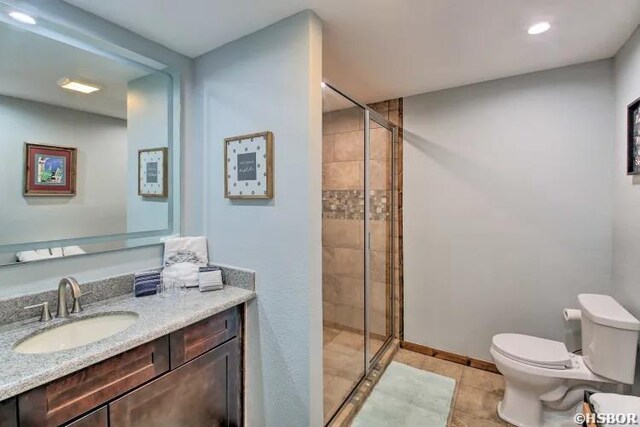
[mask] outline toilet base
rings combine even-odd
[[[523,391],[507,387],[503,400],[499,402],[497,410],[500,418],[513,425],[519,427],[543,427],[543,410],[542,403],[537,394],[523,392]]]
[[[503,405],[503,401],[500,401],[498,404],[497,410],[499,418],[514,426],[519,427],[540,427],[543,425],[540,423],[536,425],[528,424],[523,424],[521,418],[512,418],[509,414],[505,414],[505,412],[502,407]]]

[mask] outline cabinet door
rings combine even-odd
[[[240,342],[237,337],[220,346],[202,355],[161,377],[111,403],[109,407],[110,427],[209,427],[216,426],[235,427],[241,425],[240,385],[241,380],[240,363]]]
[[[17,407],[15,397],[7,400],[0,402],[0,427],[17,427]]]
[[[108,410],[106,406],[88,414],[84,416],[77,420],[66,425],[65,427],[108,427]]]
[[[169,337],[165,336],[156,340],[78,371],[65,377],[24,393],[18,397],[19,427],[56,427],[105,404],[110,400],[125,393],[133,388],[161,375],[169,370]]]

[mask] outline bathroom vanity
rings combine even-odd
[[[64,377],[17,396],[18,408],[16,414],[20,426],[128,426],[193,425],[212,426],[224,420],[223,425],[239,425],[241,417],[241,353],[240,312],[237,306],[204,320]]]
[[[0,427],[16,426],[25,427],[63,426],[86,427],[123,426],[242,426],[243,396],[243,324],[245,303],[256,296],[253,290],[228,285],[222,291],[202,293],[195,289],[181,295],[165,297],[155,296],[136,298],[130,293],[91,304],[80,314],[47,322],[31,319],[2,326],[0,330],[0,359],[2,363],[0,374]],[[135,313],[139,317],[130,327],[111,336],[86,345],[61,351],[46,351],[30,354],[19,353],[16,346],[24,341],[73,322],[108,315],[114,313]]]

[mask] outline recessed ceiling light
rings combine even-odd
[[[528,32],[528,34],[533,35],[537,35],[545,32],[549,30],[551,26],[549,22],[539,22],[529,27]]]
[[[73,80],[66,78],[64,78],[58,81],[58,85],[62,88],[69,90],[80,92],[85,94],[89,94],[100,90],[101,88],[93,84],[86,83]]]
[[[9,13],[9,16],[15,20],[25,24],[34,25],[36,24],[36,20],[32,17],[26,14],[21,12],[14,11]]]

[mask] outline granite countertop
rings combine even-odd
[[[225,286],[224,290],[201,293],[198,289],[190,289],[186,294],[161,297],[156,295],[137,298],[129,294],[87,305],[79,315],[72,315],[66,319],[58,319],[45,323],[32,319],[0,326],[0,401],[19,394],[116,355],[252,299],[256,296],[254,291],[233,286]],[[140,316],[133,325],[121,332],[96,342],[72,349],[50,353],[38,354],[21,354],[13,351],[14,344],[39,330],[86,317],[90,317],[107,312],[135,312]]]

